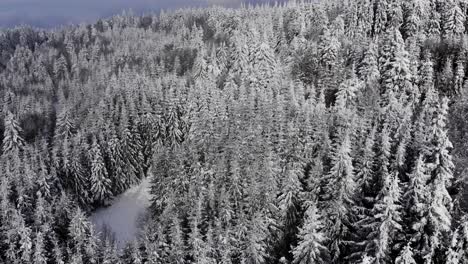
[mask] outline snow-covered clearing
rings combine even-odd
[[[138,185],[131,188],[119,196],[115,198],[111,206],[96,210],[91,216],[91,220],[94,225],[97,232],[105,233],[107,228],[113,235],[118,248],[122,248],[128,242],[132,241],[136,236],[138,232],[138,219],[143,214],[150,203],[150,196],[149,192],[150,186],[150,177],[147,177]]]

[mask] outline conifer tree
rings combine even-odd
[[[252,69],[252,73],[256,76],[258,75],[256,82],[258,82],[260,87],[266,88],[268,84],[272,81],[276,67],[276,62],[275,57],[273,52],[267,43],[263,42],[255,49],[252,60],[253,65]]]
[[[190,235],[191,255],[195,263],[203,263],[204,255],[205,241],[203,240],[203,236],[202,232],[201,227],[203,223],[203,197],[199,197],[194,207],[191,219],[191,231]],[[178,250],[175,247],[174,250]]]
[[[47,262],[47,258],[44,246],[44,236],[42,232],[40,231],[36,233],[35,243],[34,244],[33,263],[40,264],[46,264]]]
[[[79,209],[76,209],[72,218],[71,219],[69,227],[70,236],[73,238],[73,242],[77,245],[84,245],[85,243],[89,228],[89,224],[90,224],[87,220],[85,215],[84,212]]]
[[[121,141],[122,155],[125,159],[126,173],[126,183],[128,186],[137,183],[139,174],[138,163],[139,152],[138,151],[138,142],[135,142],[133,138],[132,133],[128,128],[125,128],[121,137]]]
[[[75,127],[74,128],[74,123],[71,116],[70,115],[70,111],[67,109],[65,109],[61,111],[57,117],[56,126],[54,136],[54,140],[57,140],[56,141],[60,139],[66,138],[70,139],[72,137]]]
[[[327,219],[325,226],[326,233],[329,238],[329,244],[330,254],[334,257],[332,261],[336,261],[340,258],[341,250],[348,229],[350,213],[350,209],[354,202],[354,198],[356,187],[354,169],[351,156],[351,145],[349,133],[345,130],[340,143],[339,140],[335,145],[331,160],[331,169],[323,181],[326,182],[325,189],[326,197],[323,206],[324,214]]]
[[[389,4],[387,0],[378,0],[380,1],[376,1],[374,5],[375,12],[374,16],[375,16],[373,27],[373,35],[377,35],[385,31],[385,28],[388,20],[387,13],[389,8],[390,8]]]
[[[87,204],[92,198],[90,194],[88,189],[89,183],[85,177],[85,171],[86,167],[83,165],[83,161],[84,151],[88,151],[87,146],[79,134],[73,138],[71,154],[69,163],[69,169],[68,176],[70,177],[70,181],[68,186],[72,191],[78,199],[82,204]]]
[[[107,203],[109,199],[112,196],[111,183],[110,179],[108,177],[108,173],[102,156],[101,149],[95,137],[93,140],[90,151],[91,165],[91,174],[90,181],[91,191],[93,195],[94,201],[100,204]]]
[[[447,253],[447,260],[446,258],[447,263],[459,264],[468,262],[468,253],[467,249],[468,245],[468,218],[465,214],[459,221],[459,225],[453,234],[451,244],[449,249]]]
[[[142,264],[143,262],[142,255],[141,257],[140,249],[138,247],[138,243],[134,242],[133,244],[132,242],[131,252],[131,256],[132,262],[130,263],[135,264]]]
[[[407,245],[406,245],[398,257],[396,258],[395,263],[396,264],[416,264],[416,262],[413,257],[413,253],[411,248],[409,244]]]
[[[428,169],[422,154],[420,154],[414,165],[412,172],[408,175],[409,179],[408,186],[403,198],[406,215],[405,220],[410,236],[410,240],[414,249],[418,250],[415,254],[418,258],[420,254],[420,249],[426,246],[425,243],[430,240],[425,232],[426,227],[429,202],[430,197],[430,193],[427,189],[427,184],[430,176],[428,173]],[[409,248],[412,245],[408,245]]]
[[[182,263],[185,256],[185,252],[184,237],[183,239],[184,234],[183,229],[182,231],[180,220],[177,214],[174,211],[172,217],[172,221],[169,232],[170,238],[170,247],[171,251],[167,252],[170,256],[170,261],[174,263]],[[192,227],[192,231],[189,238],[193,244],[191,246],[197,246],[200,241],[200,236],[199,232],[198,227]],[[194,253],[196,254],[200,253],[195,250],[194,248]]]
[[[50,257],[55,263],[60,264],[65,264],[64,260],[63,260],[64,258],[62,249],[55,235],[51,235],[51,239],[50,237],[52,248],[50,251],[51,252]]]
[[[378,179],[376,183],[377,189],[375,199],[372,203],[372,208],[368,217],[361,221],[362,230],[368,232],[365,251],[373,258],[375,263],[386,263],[390,258],[391,251],[395,242],[400,239],[402,227],[401,224],[401,208],[400,204],[401,192],[399,178],[396,171],[391,170],[390,165],[390,160],[391,148],[390,137],[388,128],[385,123],[381,132],[380,153],[377,162],[379,169],[376,173]]]
[[[440,250],[445,250],[445,242],[451,234],[451,223],[452,221],[451,212],[453,208],[453,202],[451,196],[448,191],[454,179],[453,172],[454,166],[450,152],[452,144],[448,137],[446,126],[446,119],[448,112],[448,98],[443,98],[441,103],[434,115],[431,130],[430,140],[431,144],[428,153],[428,164],[430,176],[430,182],[429,186],[431,194],[430,195],[428,221],[432,229],[429,233],[429,243],[430,245],[424,258],[427,260],[440,258]]]
[[[451,37],[460,35],[465,32],[465,26],[464,26],[466,18],[465,14],[462,10],[458,2],[459,1],[452,0],[444,2],[443,6],[442,15],[442,19],[441,24],[443,35],[446,37]]]
[[[400,184],[397,173],[387,174],[383,179],[382,188],[372,211],[376,221],[370,224],[373,230],[370,234],[370,239],[372,239],[368,245],[367,252],[373,252],[375,259],[375,263],[386,263],[391,259],[390,254],[395,244],[400,238],[402,229],[401,222],[401,209],[399,204],[401,195]]]
[[[255,213],[252,218],[247,224],[240,227],[242,234],[239,242],[241,246],[241,262],[248,263],[257,264],[264,263],[267,257],[266,252],[267,249],[266,246],[267,233],[265,220],[259,213]]]
[[[108,142],[108,148],[109,148],[111,168],[109,172],[109,175],[112,182],[112,188],[115,193],[119,193],[125,190],[130,186],[129,181],[130,183],[130,178],[128,169],[125,164],[126,160],[123,154],[121,143],[114,130],[111,130],[111,137]]]
[[[330,257],[326,246],[327,238],[323,230],[323,226],[320,214],[318,213],[313,201],[308,203],[303,226],[300,230],[298,235],[299,241],[297,246],[292,250],[294,258],[292,263],[297,264],[307,264],[330,263]]]
[[[360,262],[358,263],[363,264],[371,264],[375,262],[373,261],[375,261],[373,257],[371,257],[366,254],[362,257],[362,258]]]
[[[4,125],[5,129],[4,130],[2,148],[2,153],[5,155],[18,153],[22,149],[24,145],[24,141],[21,135],[22,130],[17,121],[15,117],[12,113],[8,111],[5,116]]]
[[[378,79],[380,75],[378,67],[377,54],[377,49],[375,43],[370,43],[369,47],[370,48],[365,51],[363,60],[361,62],[358,68],[358,72],[361,79],[366,82],[366,83],[371,84],[378,80]]]

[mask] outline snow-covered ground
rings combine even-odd
[[[122,248],[126,243],[131,241],[136,237],[138,230],[137,224],[139,217],[143,214],[150,203],[150,196],[149,192],[150,186],[150,177],[147,177],[138,185],[131,188],[119,196],[115,198],[111,206],[96,210],[91,216],[91,220],[94,225],[97,232],[105,232],[106,229],[113,233],[116,244],[118,248]]]

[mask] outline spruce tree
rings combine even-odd
[[[298,234],[299,241],[297,246],[292,251],[294,259],[292,263],[297,264],[309,264],[330,263],[330,257],[326,246],[327,238],[323,230],[323,226],[321,217],[314,202],[308,202],[304,223]]]
[[[75,129],[73,120],[68,109],[64,109],[58,114],[57,118],[55,131],[54,136],[54,140],[57,141],[64,138],[71,138]]]
[[[422,154],[420,154],[414,165],[412,172],[408,175],[409,179],[408,186],[403,198],[405,209],[405,221],[407,229],[409,233],[411,243],[416,251],[414,253],[416,257],[420,257],[420,249],[425,247],[427,242],[429,239],[425,231],[426,227],[430,193],[427,188],[427,184],[430,176],[428,173],[428,169]]]
[[[33,261],[33,263],[38,264],[46,264],[47,262],[47,258],[45,250],[44,239],[44,234],[40,231],[36,233],[36,236],[34,244]]]
[[[396,259],[395,262],[395,264],[416,264],[416,262],[413,257],[413,254],[411,246],[409,244],[405,246],[402,251]]]
[[[378,159],[379,170],[377,172],[378,179],[376,183],[377,187],[377,192],[373,206],[367,219],[362,222],[362,228],[368,232],[365,251],[373,258],[375,263],[387,263],[390,259],[391,251],[396,242],[400,239],[402,229],[401,222],[401,207],[400,203],[401,193],[399,177],[398,172],[391,170],[390,165],[391,144],[389,132],[385,123],[381,134],[380,153]]]
[[[464,215],[460,220],[457,228],[453,233],[451,244],[449,249],[447,255],[446,263],[451,263],[456,264],[467,263],[468,261],[468,216]]]
[[[401,233],[402,229],[401,222],[401,209],[400,202],[401,192],[399,179],[397,173],[389,174],[383,179],[382,188],[378,196],[372,212],[375,218],[374,222],[370,224],[373,230],[368,237],[373,240],[371,240],[366,251],[373,252],[375,259],[375,263],[387,263],[391,258],[391,252],[394,247],[396,242],[401,239]]]
[[[443,3],[442,8],[442,19],[441,23],[442,31],[444,36],[449,38],[455,36],[459,36],[465,32],[465,26],[464,26],[466,18],[465,14],[462,10],[458,2],[454,0],[450,0]]]
[[[18,153],[22,149],[24,145],[24,141],[21,135],[22,130],[17,121],[15,117],[9,110],[6,114],[4,122],[4,130],[2,147],[2,151],[3,155],[6,155]]]
[[[441,252],[445,252],[447,241],[451,233],[451,226],[452,218],[451,214],[453,207],[453,200],[448,190],[452,185],[454,178],[453,172],[454,166],[450,152],[452,145],[447,133],[446,122],[448,111],[448,98],[443,98],[441,103],[433,117],[433,122],[431,126],[430,145],[428,152],[427,166],[429,167],[430,179],[429,185],[430,191],[428,222],[430,229],[428,233],[430,237],[429,242],[430,246],[426,250],[424,259],[435,261],[440,258]]]
[[[350,209],[354,204],[354,198],[356,187],[354,169],[351,156],[351,145],[349,133],[344,130],[341,141],[336,142],[331,159],[331,169],[323,180],[326,183],[324,191],[326,195],[323,205],[324,214],[327,220],[325,224],[326,233],[329,238],[328,242],[331,256],[333,257],[333,261],[337,261],[341,256],[341,251],[343,246],[344,240],[347,235],[348,229],[350,222]]]
[[[90,151],[91,165],[91,174],[90,179],[91,193],[95,202],[99,204],[104,204],[108,202],[112,195],[111,185],[111,181],[108,177],[108,173],[102,156],[101,149],[95,137],[93,140]]]

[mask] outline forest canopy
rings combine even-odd
[[[127,13],[93,23],[48,30],[20,27],[0,31],[0,131],[1,145],[0,168],[0,263],[46,264],[139,263],[213,263],[236,264],[287,263],[295,264],[336,263],[468,263],[468,192],[465,186],[468,162],[467,2],[462,0],[372,0],[338,1],[333,0],[250,6],[235,9],[216,7],[137,16]],[[112,204],[112,199],[147,177],[151,178],[151,202],[141,226],[141,234],[121,251],[117,249],[111,238],[97,233],[87,216],[97,208]]]

